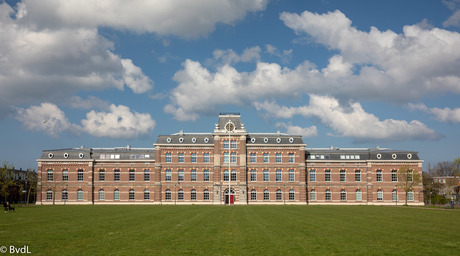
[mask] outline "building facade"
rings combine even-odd
[[[301,136],[278,133],[247,133],[239,114],[221,114],[212,133],[179,133],[159,136],[153,148],[76,148],[53,150],[44,150],[38,162],[39,188],[37,202],[43,204],[231,204],[401,204],[405,202],[405,194],[398,184],[396,172],[401,166],[409,165],[411,170],[421,174],[423,161],[418,158],[417,152],[399,151],[384,149],[343,149],[331,147],[326,149],[307,149]],[[424,204],[421,184],[408,193],[408,204]]]

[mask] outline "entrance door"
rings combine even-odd
[[[225,191],[225,198],[224,196],[225,204],[227,204],[228,205],[230,201],[230,204],[234,204],[235,198],[235,192],[232,188],[229,195],[228,190],[227,188]]]

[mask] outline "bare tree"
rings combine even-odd
[[[408,193],[413,190],[413,188],[417,186],[422,182],[422,178],[420,174],[418,172],[414,172],[410,167],[409,165],[403,165],[398,171],[398,186],[402,188],[405,192],[405,205],[407,205],[408,197]]]

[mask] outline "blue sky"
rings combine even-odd
[[[240,112],[248,132],[283,132],[303,135],[308,147],[381,147],[418,151],[426,165],[459,157],[460,127],[460,0],[433,1],[333,1],[255,0],[227,1],[221,0],[121,1],[95,1],[24,0],[20,1],[0,1],[0,139],[1,143],[0,160],[12,163],[18,168],[36,168],[36,160],[44,149],[87,147],[114,147],[130,145],[134,147],[151,147],[158,135],[179,132],[212,132],[219,112]]]

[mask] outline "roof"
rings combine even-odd
[[[341,161],[352,160],[354,161],[359,160],[373,160],[377,161],[382,160],[390,160],[394,161],[401,160],[413,160],[417,161],[420,160],[418,153],[419,152],[413,151],[397,150],[393,150],[385,148],[339,148],[332,147],[328,148],[314,148],[306,149],[306,160],[337,160]]]
[[[42,153],[41,160],[74,160],[89,161],[94,159],[101,160],[155,160],[155,148],[132,148],[129,146],[126,147],[104,148],[86,148],[82,147],[78,148],[56,149],[50,150],[43,150]]]

